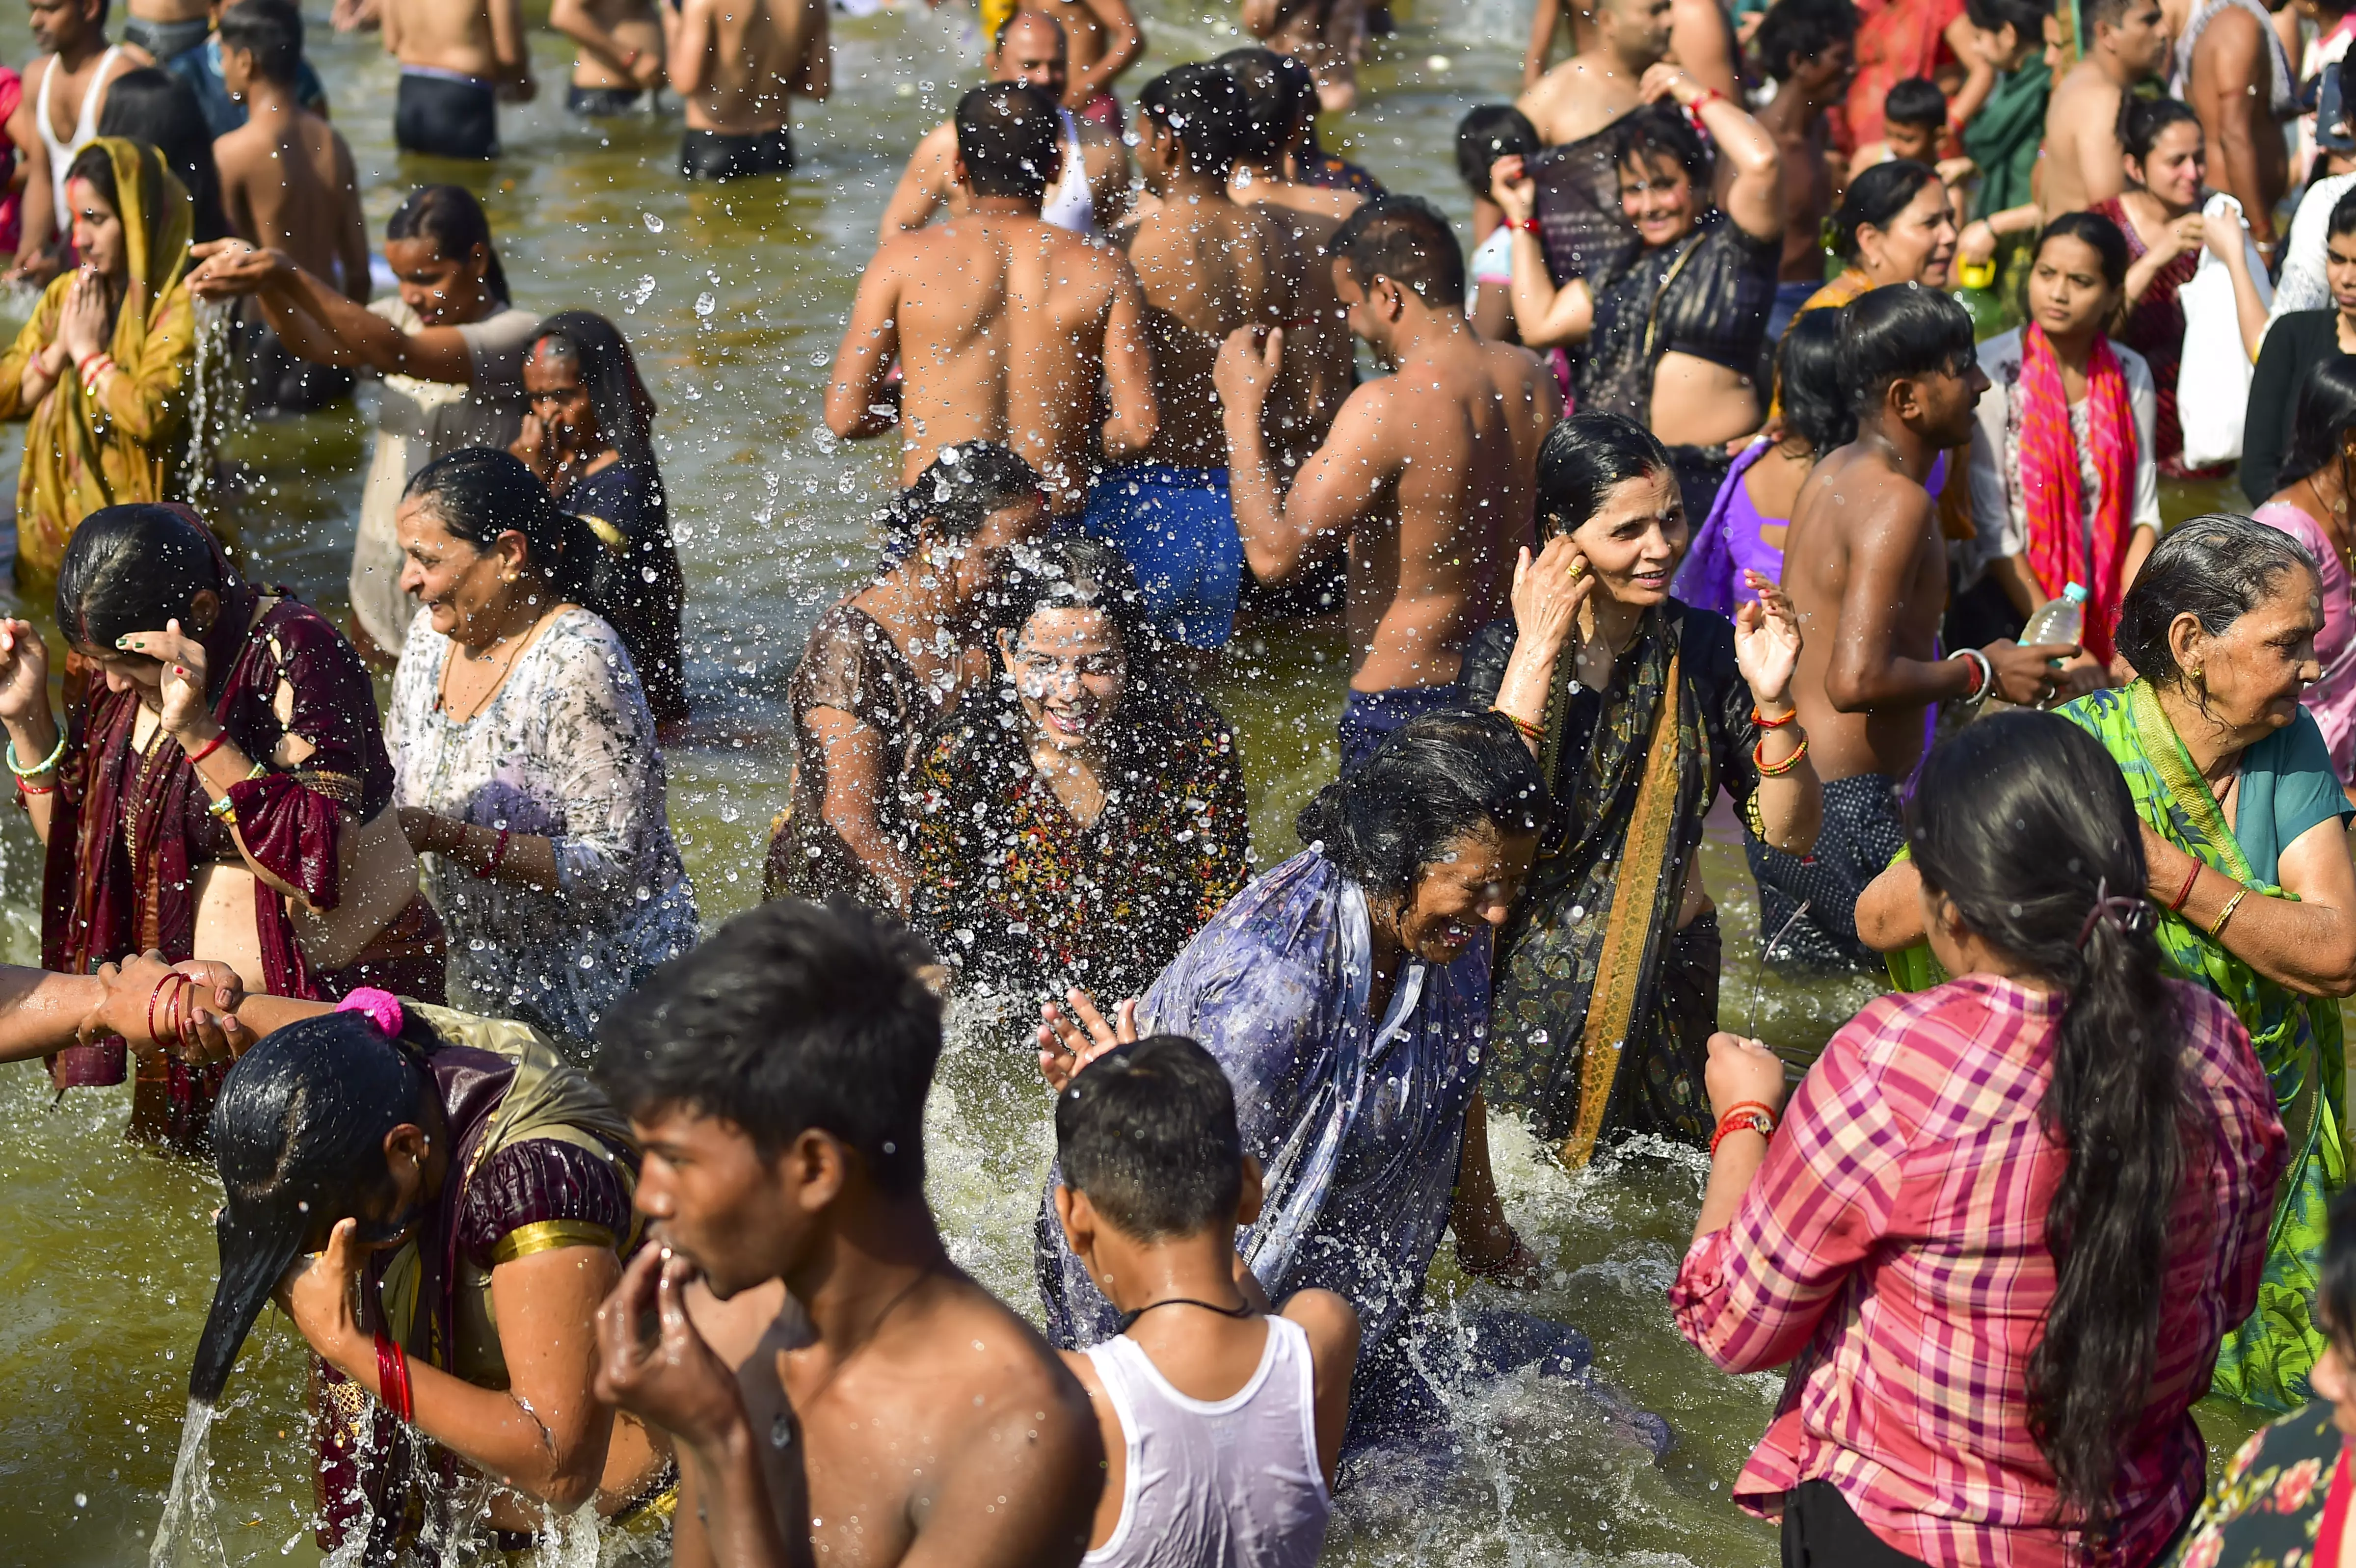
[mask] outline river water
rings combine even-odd
[[[671,817],[708,922],[750,905],[786,767],[784,682],[816,612],[862,576],[876,542],[866,522],[890,487],[889,443],[845,449],[823,431],[820,388],[883,204],[906,151],[979,73],[972,13],[911,7],[836,23],[836,95],[796,123],[803,166],[788,180],[690,189],[676,177],[677,119],[584,129],[561,111],[569,53],[553,33],[534,32],[541,101],[503,112],[506,156],[486,170],[397,157],[389,134],[395,71],[371,38],[338,38],[314,16],[310,47],[363,175],[371,235],[412,185],[455,178],[483,196],[519,304],[600,309],[630,335],[662,413],[657,427],[687,580],[692,733],[669,752]],[[1456,1411],[1459,1460],[1440,1477],[1379,1478],[1344,1498],[1326,1559],[1335,1563],[1610,1563],[1744,1568],[1774,1561],[1773,1532],[1732,1509],[1726,1493],[1772,1407],[1780,1379],[1720,1377],[1675,1335],[1663,1297],[1691,1228],[1704,1164],[1680,1150],[1631,1151],[1568,1178],[1515,1125],[1492,1134],[1509,1210],[1550,1264],[1546,1288],[1519,1301],[1591,1334],[1601,1372],[1673,1424],[1676,1445],[1657,1467],[1613,1445],[1579,1393],[1514,1381]],[[82,1091],[57,1105],[37,1067],[0,1073],[0,1565],[144,1563],[180,1444],[187,1371],[215,1273],[209,1172],[125,1146],[123,1093]],[[1030,1310],[1029,1216],[1051,1142],[1045,1094],[1005,1029],[958,1027],[932,1114],[932,1194],[958,1258],[1012,1303]],[[1428,196],[1465,223],[1470,203],[1452,170],[1452,126],[1467,107],[1512,95],[1525,16],[1509,0],[1408,9],[1365,75],[1368,105],[1327,139],[1398,188]],[[232,1563],[315,1563],[300,1340],[274,1313],[257,1328],[209,1437],[220,1533]],[[1335,634],[1290,629],[1247,640],[1212,695],[1242,733],[1259,865],[1293,852],[1292,813],[1333,767],[1344,652]],[[262,573],[341,616],[345,564],[367,448],[365,423],[348,410],[252,431],[235,443],[254,478],[240,515]],[[1757,976],[1754,898],[1722,812],[1708,867],[1728,933],[1723,1020],[1804,1059],[1872,990],[1869,986],[1783,987]],[[0,957],[36,962],[35,845],[16,814],[0,812]],[[1127,82],[1238,42],[1228,16],[1148,0],[1151,54]],[[1503,1297],[1455,1275],[1443,1247],[1433,1286],[1441,1307]],[[0,10],[0,59],[30,57],[22,12]],[[643,1534],[607,1541],[607,1557],[648,1558],[659,1542]],[[2213,1438],[2247,1430],[2246,1415],[2204,1411]],[[2169,516],[2204,508],[2177,494]]]

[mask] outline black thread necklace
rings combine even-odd
[[[1228,1307],[1193,1298],[1174,1297],[1156,1301],[1123,1314],[1119,1320],[1119,1332],[1125,1333],[1143,1315],[1160,1307],[1174,1305],[1183,1305],[1202,1308],[1233,1319],[1242,1320],[1256,1315],[1256,1309],[1248,1302]]]

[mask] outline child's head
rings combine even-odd
[[[1887,93],[1884,108],[1884,140],[1894,158],[1934,164],[1938,161],[1937,143],[1947,123],[1948,108],[1945,96],[1933,81],[1919,77],[1901,80]]]
[[[1497,160],[1509,156],[1527,156],[1540,150],[1544,144],[1531,122],[1515,107],[1503,103],[1479,106],[1465,113],[1456,132],[1456,157],[1460,176],[1477,197],[1491,197],[1491,170]]]
[[[300,11],[291,0],[239,0],[225,11],[219,24],[225,82],[234,76],[231,91],[241,91],[252,78],[284,88],[291,88],[296,80],[303,54],[304,26]]]
[[[1063,1185],[1073,1197],[1067,1210],[1075,1219],[1081,1199],[1107,1228],[1133,1242],[1151,1243],[1230,1230],[1244,1201],[1244,1166],[1231,1084],[1215,1059],[1192,1039],[1164,1033],[1117,1047],[1080,1072],[1056,1100],[1055,1125]]]

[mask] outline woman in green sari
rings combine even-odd
[[[1526,891],[1499,939],[1484,1095],[1528,1117],[1575,1168],[1611,1134],[1654,1133],[1701,1147],[1714,1125],[1702,1077],[1717,1012],[1720,941],[1696,859],[1704,817],[1721,788],[1740,803],[1761,837],[1797,856],[1810,852],[1822,814],[1822,795],[1787,694],[1801,636],[1781,588],[1754,572],[1745,581],[1759,597],[1729,620],[1671,599],[1669,586],[1691,538],[1668,453],[1646,429],[1617,414],[1580,414],[1555,426],[1538,454],[1537,513],[1544,549],[1515,570],[1513,626],[1493,625],[1468,650],[1463,685],[1516,724],[1538,758],[1556,802]]]

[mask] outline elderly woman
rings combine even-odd
[[[1140,994],[1246,880],[1248,830],[1241,767],[1234,737],[1216,709],[1162,668],[1149,614],[1123,557],[1095,541],[1069,540],[1019,551],[990,600],[1002,680],[971,693],[940,728],[914,776],[916,927],[970,977],[1016,990],[1058,992],[1074,984],[1113,997]]]
[[[1606,1135],[1650,1131],[1702,1146],[1710,1131],[1703,1079],[1706,1040],[1716,1026],[1720,947],[1716,919],[1698,873],[1703,821],[1721,789],[1740,805],[1752,838],[1794,855],[1813,848],[1823,800],[1788,692],[1802,640],[1783,590],[1755,571],[1734,621],[1676,602],[1669,584],[1686,551],[1689,532],[1665,451],[1647,431],[1618,415],[1580,413],[1555,427],[1539,453],[1537,507],[1544,549],[1516,565],[1513,627],[1484,631],[1467,655],[1465,688],[1512,722],[1538,759],[1556,803],[1529,884],[1500,938],[1486,1095],[1528,1115],[1569,1165],[1584,1165]]]
[[[82,149],[66,173],[72,241],[82,264],[53,280],[0,364],[0,419],[30,421],[17,486],[16,575],[20,587],[40,588],[54,581],[69,539],[85,516],[112,505],[176,498],[185,492],[180,472],[196,346],[192,308],[185,277],[188,258],[190,210],[187,191],[151,147],[118,138],[101,138]]]
[[[61,634],[92,669],[70,724],[60,726],[48,700],[48,648],[27,622],[0,621],[0,712],[18,796],[44,843],[43,965],[73,974],[146,950],[225,963],[251,987],[294,997],[333,998],[368,984],[433,1000],[442,995],[442,926],[418,890],[417,864],[391,811],[393,782],[369,680],[352,647],[313,610],[245,584],[197,516],[183,507],[143,503],[93,512],[66,548],[55,607]],[[213,1086],[198,1073],[145,1067],[134,1097],[134,1131],[186,1140],[199,1134]],[[121,1082],[126,1065],[117,1046],[73,1049],[52,1065],[59,1086]]]
[[[532,1025],[573,1051],[587,1051],[598,1017],[647,971],[697,941],[697,908],[668,824],[664,772],[647,702],[621,639],[585,600],[600,545],[579,519],[559,511],[530,469],[507,452],[472,447],[434,461],[412,480],[397,517],[404,558],[401,587],[423,602],[394,677],[387,729],[402,827],[420,854],[451,934],[450,988],[454,1002]]]
[[[1515,234],[1512,257],[1514,314],[1523,343],[1534,348],[1583,344],[1574,372],[1574,403],[1582,411],[1617,413],[1650,427],[1676,452],[1687,511],[1706,516],[1729,464],[1725,444],[1759,428],[1763,405],[1754,383],[1781,261],[1784,223],[1780,155],[1775,139],[1737,104],[1670,66],[1648,70],[1640,89],[1651,106],[1622,120],[1613,150],[1622,214],[1642,242],[1624,265],[1555,286],[1540,236],[1531,224],[1538,192],[1520,159],[1500,159],[1492,185]],[[1715,158],[1685,116],[1696,113],[1732,170],[1717,211],[1710,207]]]
[[[655,411],[626,340],[605,318],[585,311],[565,311],[542,322],[524,357],[522,381],[530,406],[511,452],[534,470],[562,507],[585,522],[603,548],[592,574],[591,592],[627,647],[658,723],[683,721],[689,712],[682,672],[680,623],[684,584],[669,524],[666,497],[649,429]]]
[[[918,878],[910,852],[909,779],[933,725],[964,690],[989,678],[979,612],[1007,549],[1044,532],[1048,512],[1037,474],[1025,460],[996,443],[971,443],[947,449],[887,512],[889,563],[879,577],[819,616],[786,690],[795,726],[796,754],[787,805],[773,824],[765,880],[767,895],[824,899],[839,892],[875,909],[907,912]]]

